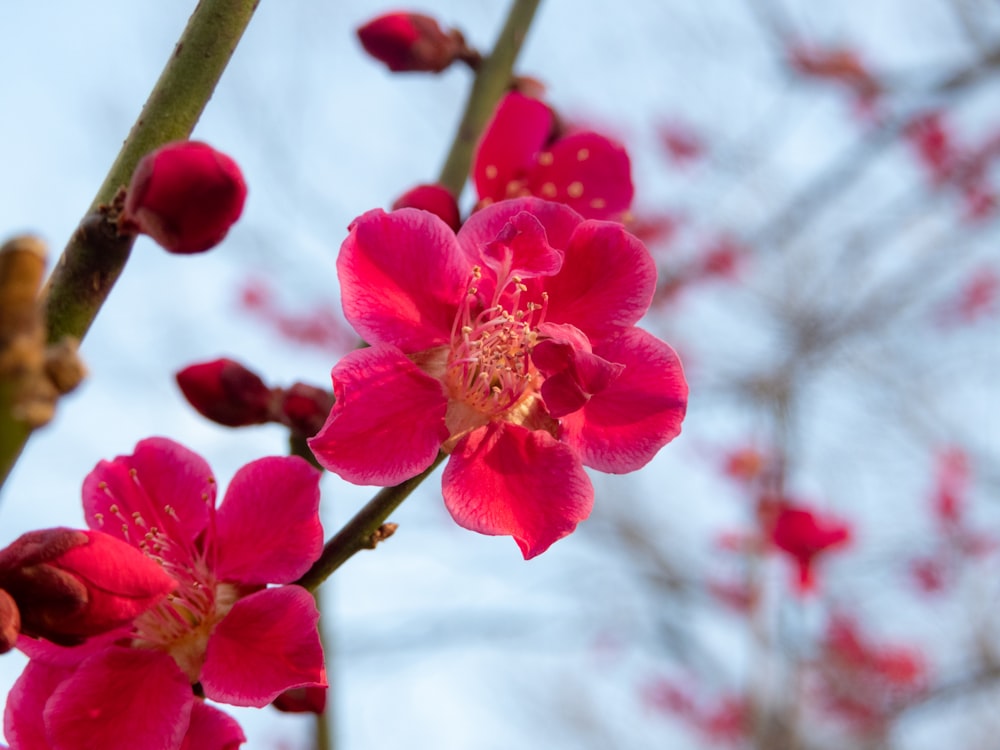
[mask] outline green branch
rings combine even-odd
[[[339,531],[326,544],[320,557],[313,565],[296,583],[310,590],[314,589],[351,557],[362,549],[372,549],[393,530],[383,530],[383,525],[389,516],[416,488],[428,476],[440,465],[446,456],[442,452],[424,472],[395,486],[383,488]]]
[[[173,52],[97,194],[63,252],[41,294],[47,340],[54,344],[66,338],[83,339],[127,262],[134,237],[120,236],[105,212],[122,187],[127,186],[138,162],[144,155],[167,142],[188,138],[200,117],[260,0],[200,0]],[[4,437],[0,442],[0,486],[5,481],[31,434],[33,428],[20,422],[9,429],[4,419]]]
[[[516,59],[541,0],[514,0],[505,24],[498,37],[491,54],[483,59],[479,67],[455,138],[439,177],[439,182],[455,196],[459,197],[467,179],[474,149],[498,102],[510,85]]]
[[[172,54],[78,230],[70,240],[50,278],[43,293],[49,341],[57,341],[67,335],[83,339],[127,261],[132,242],[131,238],[118,237],[111,224],[105,220],[103,229],[84,231],[85,225],[101,220],[100,207],[110,205],[120,189],[127,186],[138,162],[144,155],[168,142],[188,138],[199,119],[260,0],[200,0]]]

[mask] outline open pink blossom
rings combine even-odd
[[[585,219],[565,205],[528,198],[497,203],[473,214],[456,235],[440,218],[422,210],[371,211],[356,219],[341,249],[338,266],[346,318],[371,346],[348,354],[332,370],[336,402],[326,424],[309,443],[321,464],[357,484],[392,485],[414,476],[432,464],[441,449],[452,455],[443,475],[443,494],[448,509],[459,525],[482,533],[512,536],[528,559],[571,532],[590,513],[594,490],[582,466],[618,474],[639,469],[679,432],[686,407],[687,387],[679,360],[670,346],[635,326],[650,304],[655,284],[655,266],[646,248],[619,224]]]
[[[472,175],[479,198],[485,204],[522,196],[534,196],[567,204],[585,218],[619,220],[630,207],[634,194],[629,156],[621,144],[599,133],[587,130],[564,133],[556,133],[556,117],[546,103],[516,91],[508,94],[501,100],[477,147],[472,168]]]
[[[300,457],[264,458],[242,467],[231,481],[224,502],[216,509],[216,483],[205,460],[183,447],[162,437],[140,441],[132,455],[101,462],[83,483],[84,508],[89,525],[120,537],[162,565],[179,586],[165,601],[137,617],[128,628],[71,650],[22,639],[21,647],[32,659],[8,699],[4,725],[9,740],[20,750],[169,750],[222,749],[239,746],[232,721],[212,708],[209,714],[191,689],[196,683],[205,697],[232,705],[263,707],[289,688],[326,685],[322,650],[317,629],[318,611],[309,591],[287,584],[302,575],[321,553],[323,533],[318,519],[319,473]],[[193,731],[194,722],[204,722],[218,742],[207,742]]]

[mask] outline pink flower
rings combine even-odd
[[[836,519],[822,516],[808,508],[782,504],[777,510],[771,529],[771,540],[776,547],[786,553],[794,562],[798,570],[797,585],[800,592],[807,592],[815,588],[814,565],[817,557],[834,548],[842,546],[850,541],[850,527]]]
[[[671,347],[634,325],[648,309],[655,285],[655,266],[645,247],[619,224],[586,220],[564,205],[529,199],[500,202],[473,214],[456,235],[440,218],[419,210],[370,211],[354,221],[340,252],[338,267],[346,318],[371,346],[349,353],[332,371],[336,401],[327,423],[309,443],[321,464],[355,484],[393,485],[416,475],[432,464],[441,449],[452,455],[442,478],[447,509],[461,526],[486,534],[513,536],[526,558],[533,557],[573,530],[590,512],[594,492],[583,466],[617,474],[637,470],[679,432],[686,407],[687,387],[679,360]]]
[[[204,143],[196,141],[180,141],[167,144],[148,154],[140,161],[129,185],[119,226],[124,231],[140,232],[148,235],[169,252],[183,254],[203,252],[219,244],[242,213],[247,190],[241,171],[233,159]]]
[[[263,458],[237,471],[218,510],[215,504],[216,486],[209,467],[200,457],[170,440],[155,437],[139,442],[133,455],[101,462],[83,483],[84,508],[89,524],[124,539],[161,565],[179,584],[167,600],[136,618],[129,628],[71,650],[29,641],[20,644],[32,659],[8,699],[4,725],[9,739],[20,750],[130,750],[166,750],[237,747],[235,722],[195,698],[191,685],[198,685],[206,698],[239,706],[265,706],[290,687],[326,685],[322,651],[317,630],[318,612],[310,592],[295,585],[267,587],[296,580],[321,553],[322,531],[318,518],[319,473],[301,458]],[[221,742],[209,745],[193,730],[196,722],[212,725]]]
[[[472,174],[479,198],[485,204],[522,196],[533,196],[564,203],[586,218],[619,220],[630,207],[634,194],[629,156],[622,145],[596,132],[581,131],[560,135],[555,134],[556,119],[552,111],[543,101],[512,91],[500,101],[493,118],[486,128],[475,153]]]

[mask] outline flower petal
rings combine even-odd
[[[500,201],[511,196],[508,191],[511,182],[522,179],[530,168],[534,166],[538,154],[550,136],[554,123],[553,113],[544,102],[517,92],[510,92],[500,101],[491,120],[486,127],[474,155],[472,174],[479,198]]]
[[[544,323],[539,328],[539,332],[545,337],[534,346],[531,355],[532,361],[545,378],[540,390],[544,403],[551,417],[560,418],[579,409],[595,394],[607,388],[624,370],[624,365],[610,362],[592,353],[592,347],[586,336],[572,325]]]
[[[354,484],[393,485],[418,474],[433,462],[448,434],[444,419],[447,407],[447,400],[438,381],[423,372],[393,346],[374,346],[352,352],[343,358],[332,371],[336,402],[324,427],[308,443],[320,464]]]
[[[630,207],[634,194],[629,157],[624,147],[602,135],[590,131],[573,133],[557,140],[548,151],[541,155],[537,165],[528,174],[527,187],[533,195],[565,203],[588,219],[618,220]]]
[[[264,457],[242,467],[232,479],[216,517],[216,576],[220,580],[252,585],[290,582],[303,574],[320,555],[323,543],[323,532],[318,513],[320,472],[301,457]]]
[[[513,274],[522,277],[549,276],[558,273],[563,261],[563,252],[555,249],[548,243],[545,231],[538,219],[528,212],[520,212],[511,218],[502,228],[495,239],[486,245],[483,254],[484,261],[496,272],[498,278],[505,280]]]
[[[52,750],[46,734],[46,728],[42,718],[45,705],[49,698],[63,680],[73,674],[73,668],[55,667],[32,660],[27,665],[8,695],[4,718],[4,732],[8,741],[15,747],[24,750]]]
[[[472,267],[459,250],[454,231],[437,216],[423,210],[404,208],[388,214],[379,209],[367,212],[352,223],[349,235],[342,245],[337,263],[345,316],[357,332],[369,343],[394,344],[407,353],[422,351],[449,341],[458,303],[464,298]]]
[[[568,415],[561,420],[561,439],[578,451],[585,465],[609,473],[624,473],[638,469],[650,461],[660,448],[679,434],[686,410],[688,389],[680,361],[670,346],[641,329],[631,328],[615,339],[594,346],[594,353],[607,360],[624,364],[626,369],[607,388],[592,397],[581,410]]]
[[[526,560],[543,552],[554,542],[572,532],[578,523],[588,517],[593,503],[593,488],[575,453],[543,431],[533,431],[507,423],[492,423],[472,432],[460,441],[450,459],[443,476],[443,492],[446,505],[455,521],[464,528],[490,535],[512,535]]]
[[[259,591],[239,600],[216,627],[208,641],[201,680],[208,698],[234,705],[263,707],[289,688],[311,685],[326,685],[324,658],[317,627],[319,613],[312,595],[302,587],[291,585]]]
[[[206,704],[201,700],[196,700],[193,705],[188,732],[179,750],[234,750],[247,740],[237,721],[226,713]]]
[[[150,527],[156,526],[182,550],[207,527],[210,507],[215,503],[216,486],[209,466],[199,455],[166,438],[149,438],[138,443],[132,455],[116,457],[113,461],[101,461],[85,479],[83,487],[83,503],[88,525],[94,529],[104,531],[139,546]]]
[[[194,699],[190,684],[171,657],[164,652],[113,647],[84,661],[75,672],[61,683],[46,704],[43,716],[52,750],[134,750],[140,746],[144,750],[179,750],[186,732]]]
[[[545,289],[549,295],[546,321],[572,324],[588,335],[593,343],[615,335],[623,329],[634,325],[647,311],[652,300],[656,282],[655,263],[645,246],[619,224],[611,222],[585,221],[576,228],[568,244],[562,270],[558,275],[545,279]]]
[[[468,256],[470,265],[481,264],[485,249],[494,241],[512,219],[522,212],[527,212],[536,218],[545,230],[545,238],[550,246],[559,250],[565,250],[575,229],[583,219],[568,206],[535,198],[520,198],[500,202],[477,211],[468,218],[457,235],[462,251]]]

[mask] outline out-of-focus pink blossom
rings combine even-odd
[[[439,184],[423,184],[410,189],[394,201],[392,208],[394,210],[402,208],[416,208],[428,211],[436,215],[457,232],[461,224],[459,207],[454,195],[446,188]]]
[[[591,131],[580,131],[564,134],[556,133],[556,119],[551,109],[540,100],[514,90],[501,100],[477,147],[473,160],[472,175],[481,203],[485,205],[506,199],[524,196],[534,196],[568,205],[585,218],[619,220],[630,207],[634,194],[629,156],[622,145],[604,135]]]
[[[784,503],[778,508],[770,530],[770,538],[774,546],[789,556],[796,566],[798,573],[796,580],[798,591],[803,593],[813,590],[816,584],[814,568],[817,558],[831,550],[844,546],[851,538],[850,527],[842,521],[822,515],[809,508]]]

